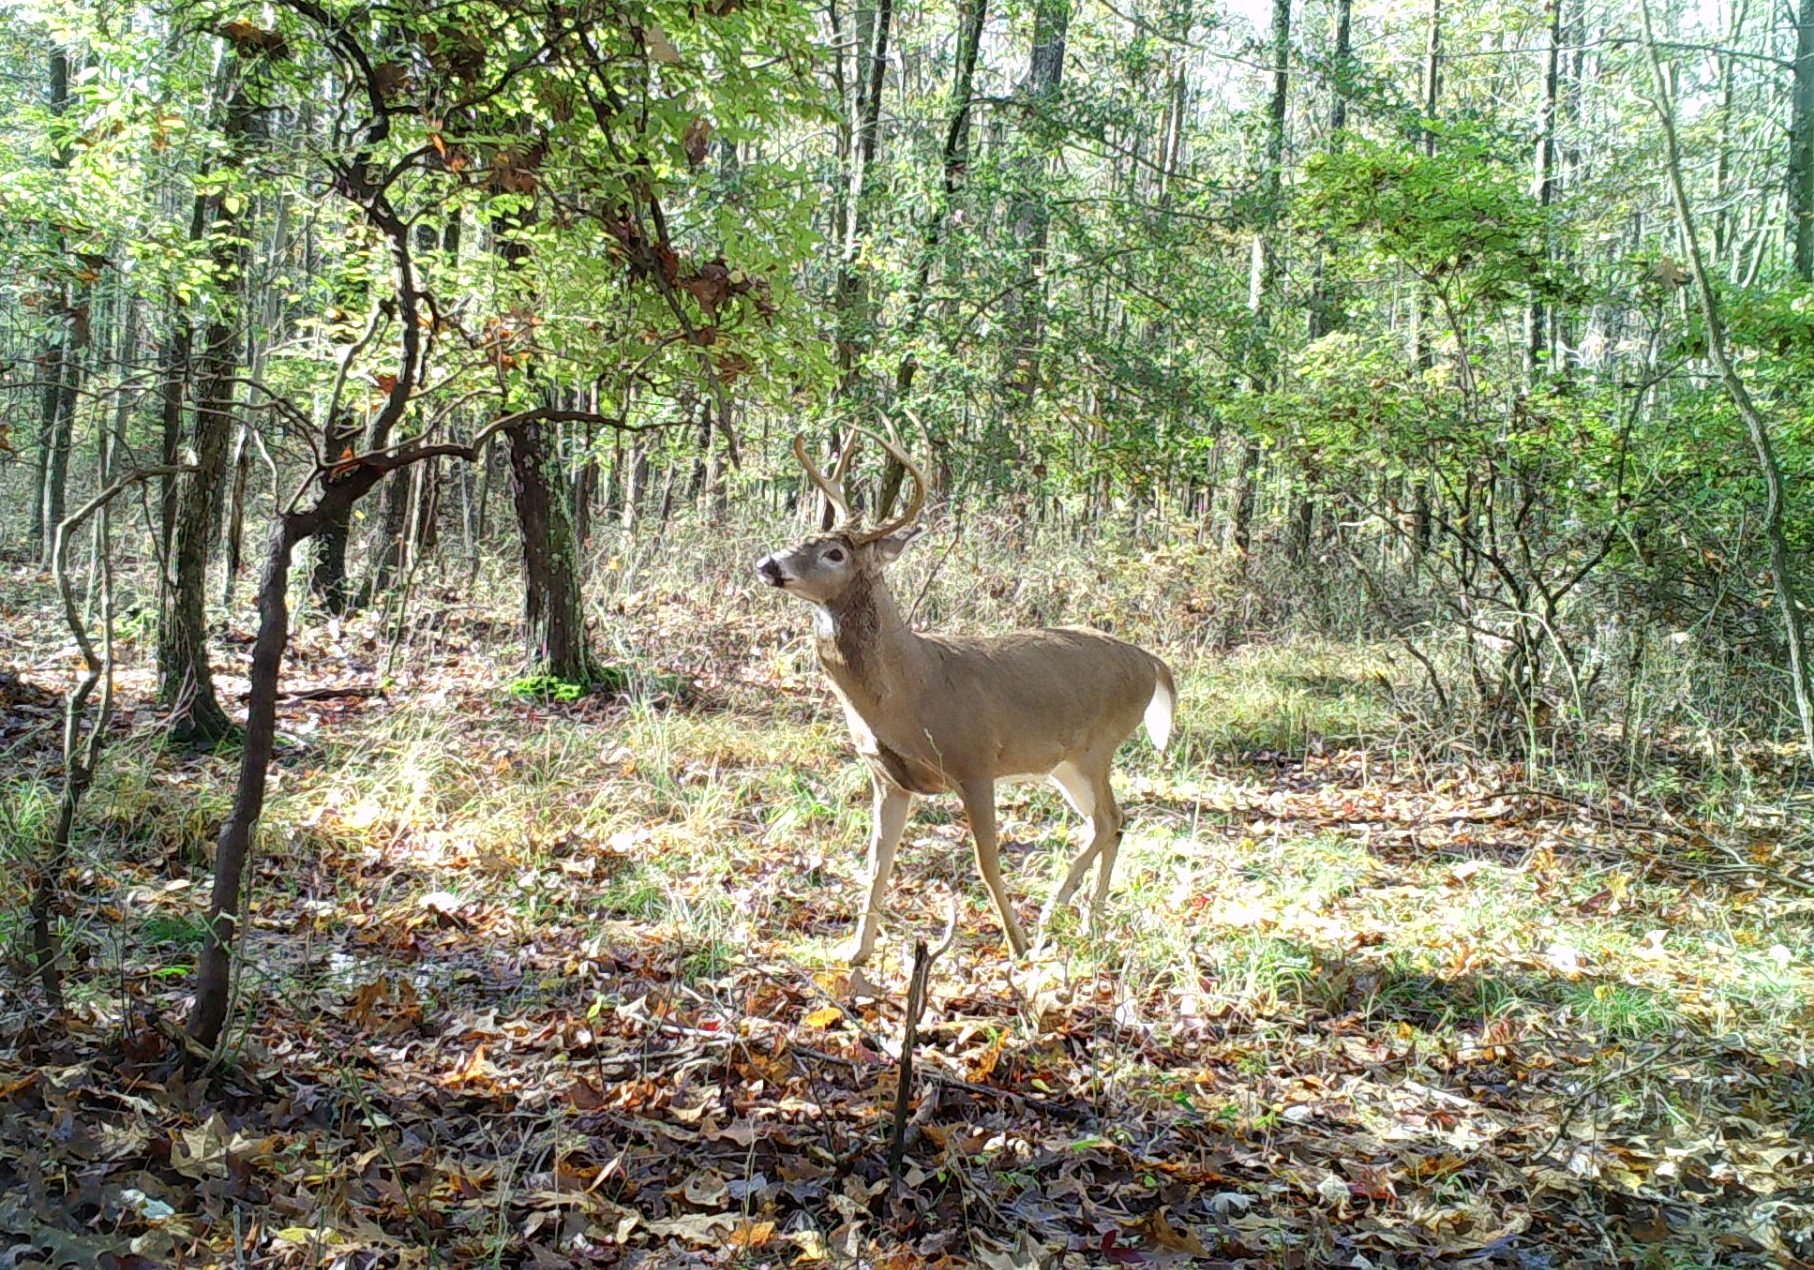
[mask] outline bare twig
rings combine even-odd
[[[1534,1158],[1540,1160],[1548,1157],[1565,1135],[1574,1117],[1589,1100],[1602,1089],[1616,1081],[1622,1082],[1655,1065],[1681,1048],[1686,1041],[1686,1036],[1678,1036],[1661,1049],[1643,1059],[1610,1072],[1591,1082],[1564,1107],[1563,1113],[1551,1137]]]
[[[936,947],[929,948],[924,939],[916,940],[903,1028],[888,1156],[888,1169],[891,1179],[899,1177],[906,1144],[906,1133],[919,1019],[924,1009],[932,965],[954,942],[957,920],[957,899],[954,889],[948,923],[943,937]]]
[[[916,620],[920,607],[934,582],[963,539],[963,534],[961,524],[952,535],[950,544],[935,562],[929,571],[908,609],[907,620],[909,624]]]
[[[84,659],[84,676],[65,701],[63,754],[65,770],[57,820],[32,885],[30,909],[33,953],[48,1005],[58,1013],[64,1008],[59,964],[60,955],[52,922],[62,873],[68,860],[75,818],[83,797],[91,784],[103,750],[113,704],[112,657],[113,590],[105,518],[98,552],[102,576],[103,651],[96,651],[67,575],[66,550],[70,537],[90,516],[107,508],[117,496],[135,484],[154,477],[192,471],[193,467],[171,465],[141,468],[116,480],[56,526],[50,563],[67,625]],[[84,738],[81,725],[86,706],[98,684],[102,691],[98,716]]]

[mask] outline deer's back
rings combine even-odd
[[[976,776],[1039,775],[1084,752],[1116,747],[1136,728],[1153,694],[1159,671],[1157,658],[1135,646],[1086,627],[1031,629],[994,637],[926,636],[928,682],[922,687],[942,704],[927,714],[934,721],[928,741],[941,754],[945,769],[960,779]]]

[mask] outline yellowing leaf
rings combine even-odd
[[[1185,1253],[1194,1256],[1208,1257],[1211,1252],[1202,1242],[1198,1235],[1187,1227],[1174,1227],[1162,1211],[1153,1211],[1132,1228],[1150,1247],[1174,1253]]]
[[[728,1242],[734,1248],[755,1250],[767,1246],[773,1239],[776,1227],[775,1221],[750,1222],[746,1221],[731,1232]]]
[[[489,1085],[492,1080],[492,1069],[485,1056],[485,1047],[483,1043],[479,1043],[461,1066],[442,1080],[442,1084],[456,1088],[471,1085]]]
[[[804,1026],[817,1029],[826,1029],[843,1019],[843,1010],[835,1005],[826,1005],[807,1014],[802,1020]]]
[[[828,1259],[828,1251],[823,1235],[816,1231],[804,1230],[791,1233],[786,1237],[801,1251],[792,1264],[798,1265],[818,1263]]]

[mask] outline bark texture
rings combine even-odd
[[[219,526],[222,490],[235,423],[235,396],[241,333],[241,288],[248,264],[247,230],[238,201],[223,192],[209,196],[207,218],[211,260],[219,289],[198,360],[192,442],[194,470],[178,483],[171,556],[166,571],[167,596],[158,647],[159,698],[171,711],[171,733],[177,740],[206,744],[228,736],[233,725],[217,699],[207,645],[206,576],[210,554]],[[229,88],[223,132],[230,164],[242,161],[253,118],[253,105],[242,86],[234,81]]]
[[[539,419],[508,429],[513,499],[521,535],[525,578],[524,626],[529,662],[534,671],[577,683],[595,680],[599,669],[587,639],[577,551],[567,480],[560,468],[554,428]]]

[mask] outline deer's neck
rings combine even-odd
[[[821,607],[816,620],[817,646],[822,666],[859,712],[865,713],[906,689],[916,671],[920,640],[909,627],[885,581],[876,576],[860,576],[832,603]]]

